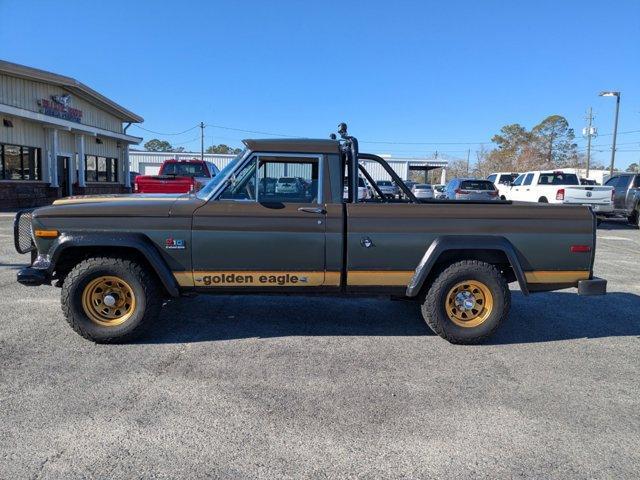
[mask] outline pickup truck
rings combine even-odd
[[[152,176],[136,176],[134,183],[134,193],[184,193],[197,191],[213,177],[219,173],[217,166],[211,162],[194,159],[192,160],[181,160],[171,159],[165,161],[160,168],[158,175]]]
[[[491,201],[418,200],[382,157],[359,152],[357,140],[340,124],[340,139],[245,139],[246,148],[199,192],[176,195],[141,195],[81,196],[55,200],[54,205],[16,214],[14,241],[20,253],[31,253],[31,265],[17,272],[17,281],[28,286],[51,284],[61,287],[62,310],[71,328],[87,339],[103,343],[128,341],[154,325],[165,298],[198,294],[288,294],[342,296],[387,296],[418,302],[425,321],[434,332],[453,343],[477,343],[490,336],[508,316],[511,300],[509,283],[516,282],[523,294],[576,287],[579,294],[604,294],[607,281],[593,277],[595,246],[595,218],[590,208]],[[386,199],[364,166],[376,162],[403,191],[403,199]],[[306,191],[277,192],[272,180],[292,176],[311,180]],[[377,193],[369,199],[358,198],[360,173]],[[345,170],[348,184],[347,200],[342,200]]]
[[[609,216],[617,216],[626,217],[629,223],[635,226],[639,226],[640,208],[640,173],[617,173],[604,183],[615,190],[614,198],[613,213]]]
[[[583,205],[590,206],[596,214],[603,215],[613,211],[613,189],[609,186],[595,186],[581,185],[576,174],[559,171],[531,171],[519,175],[513,182],[506,194],[507,200],[516,201],[563,204],[564,205]]]

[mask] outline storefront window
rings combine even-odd
[[[118,182],[117,173],[118,160],[114,158],[91,155],[86,155],[86,165],[85,178],[87,182]]]
[[[41,164],[40,149],[32,147],[19,146],[15,145],[0,144],[0,179],[5,180],[41,180]]]

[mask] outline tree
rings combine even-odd
[[[214,145],[208,147],[205,151],[206,153],[221,154],[237,154],[241,152],[241,149],[235,148],[230,147],[225,144]]]
[[[640,173],[640,166],[639,164],[634,162],[629,165],[626,170],[627,172],[636,173]]]
[[[566,167],[577,162],[578,158],[577,153],[577,144],[574,142],[575,138],[574,130],[570,128],[568,122],[565,117],[558,115],[551,115],[534,127],[531,132],[534,137],[535,145],[549,166],[558,167]]]
[[[144,146],[145,150],[149,151],[160,152],[170,152],[174,151],[173,148],[169,142],[165,140],[161,140],[154,138],[145,143]]]

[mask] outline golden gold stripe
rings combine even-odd
[[[383,271],[378,270],[374,271],[349,271],[347,274],[347,284],[351,286],[407,286],[414,273],[414,270],[402,271]]]
[[[166,197],[152,197],[136,196],[135,194],[130,196],[114,197],[91,197],[85,198],[71,197],[58,199],[53,202],[53,205],[78,204],[85,203],[117,202],[118,201],[122,202],[135,201],[145,201],[150,202],[154,201],[167,202],[174,202],[178,200],[187,200],[189,197],[180,197],[176,196]]]
[[[525,272],[525,277],[528,283],[575,283],[581,280],[588,279],[590,275],[589,271],[581,271],[531,271]]]
[[[189,280],[187,276],[183,275],[179,275],[181,279],[176,278],[178,282],[183,281],[189,286],[218,287],[258,286],[269,287],[296,286],[296,287],[323,286],[325,279],[325,271],[194,271],[192,277],[192,284],[188,284]]]
[[[184,287],[194,287],[193,273],[189,271],[179,271],[177,272],[172,272],[179,286]]]

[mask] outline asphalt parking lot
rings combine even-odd
[[[451,345],[429,332],[414,305],[382,299],[338,299],[287,297],[200,297],[172,302],[164,309],[154,334],[133,345],[96,346],[73,333],[61,315],[58,289],[50,287],[25,288],[15,283],[15,272],[28,258],[14,252],[10,216],[0,213],[0,478],[121,477],[308,477],[419,478],[432,477],[637,478],[640,465],[640,231],[609,221],[599,229],[595,274],[609,280],[607,297],[578,297],[572,289],[526,297],[515,291],[510,319],[488,345],[468,347]]]

